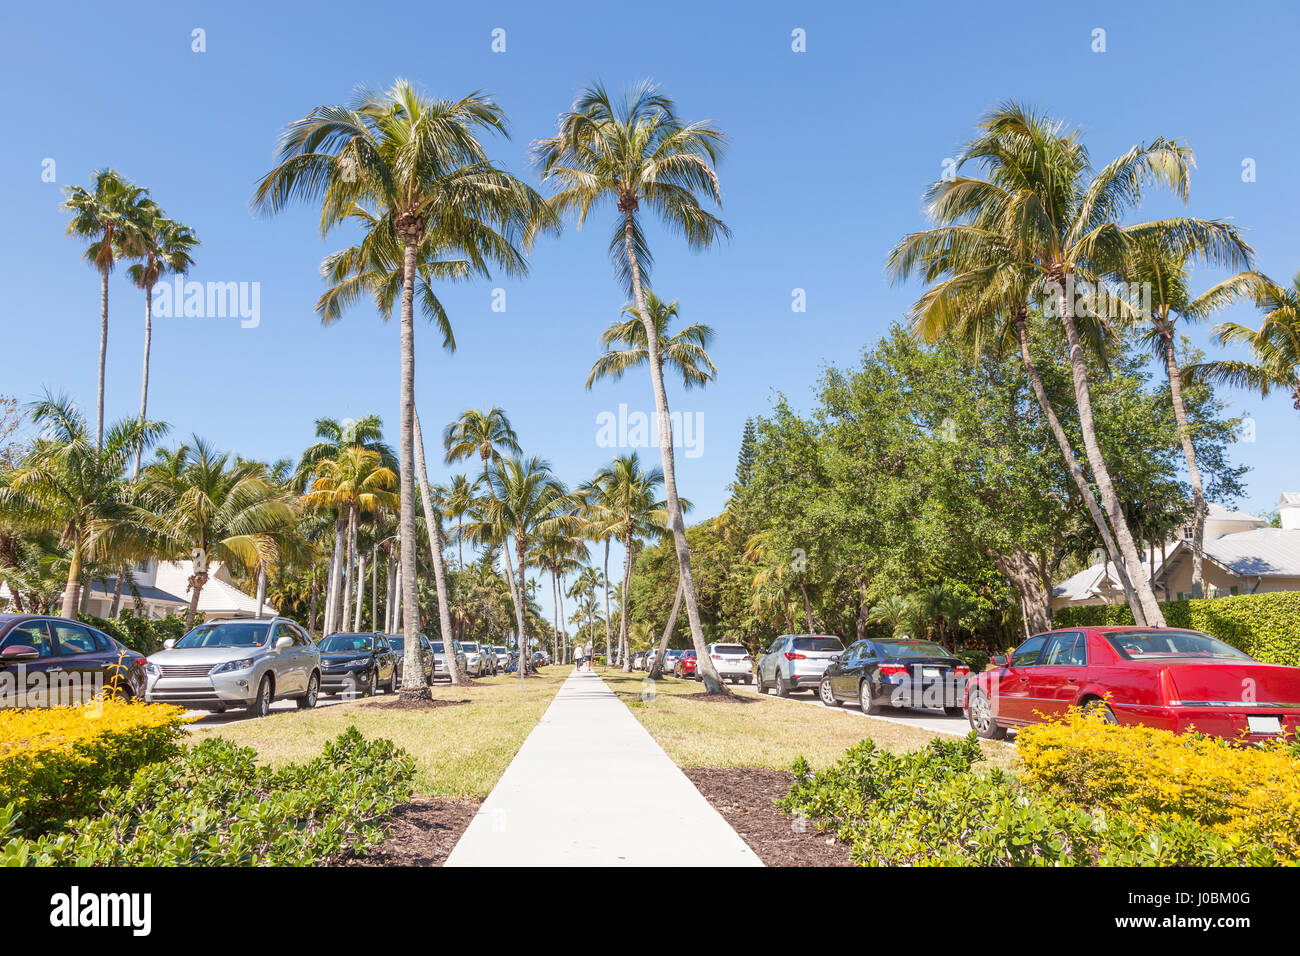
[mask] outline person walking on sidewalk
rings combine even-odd
[[[579,644],[574,647],[574,661],[576,670],[580,672],[583,670],[583,659],[584,649],[583,645]]]
[[[584,654],[584,658],[586,662],[587,669],[590,673],[593,669],[594,657],[594,650],[593,645],[589,640],[585,647]]]

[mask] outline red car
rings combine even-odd
[[[1094,627],[1053,631],[1029,638],[1009,658],[993,657],[993,667],[972,678],[966,688],[966,710],[971,727],[983,738],[1002,738],[1008,730],[1061,715],[1072,706],[1099,713],[1108,721],[1120,724],[1140,724],[1180,733],[1193,730],[1220,738],[1254,742],[1295,736],[1300,725],[1300,668],[1260,663],[1232,646],[1202,633],[1180,629],[1133,627]]]
[[[684,678],[691,678],[698,679],[696,654],[694,650],[683,651],[681,657],[677,660],[676,667],[677,676]]]

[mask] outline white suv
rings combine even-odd
[[[706,646],[706,651],[719,675],[724,681],[752,683],[754,679],[751,655],[743,645],[732,643],[711,643]]]

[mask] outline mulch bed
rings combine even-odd
[[[364,856],[353,856],[343,860],[341,865],[363,867],[412,866],[442,866],[479,808],[481,802],[473,798],[419,797],[395,810],[389,826],[387,839]]]
[[[678,699],[708,703],[714,702],[743,705],[753,703],[758,699],[751,696],[744,696],[733,693],[714,693],[704,692],[704,693],[680,695]]]
[[[419,710],[471,703],[470,699],[452,699],[433,697],[428,699],[406,700],[398,696],[375,701],[369,705],[374,708],[405,710]]]
[[[819,833],[809,822],[803,832],[799,832],[794,818],[774,807],[772,801],[785,796],[794,780],[792,772],[753,768],[685,768],[684,773],[766,865],[785,867],[852,867],[849,846],[830,833]]]

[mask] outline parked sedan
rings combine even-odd
[[[838,706],[846,701],[857,702],[864,713],[876,713],[886,707],[926,709],[942,709],[951,716],[962,717],[966,684],[970,674],[970,667],[938,644],[925,640],[891,639],[856,642],[828,666],[819,684],[819,696],[826,706]]]
[[[394,694],[398,686],[397,657],[386,634],[336,633],[323,638],[319,644],[322,671],[321,688],[326,694],[343,694],[373,696],[382,688]]]
[[[774,687],[781,698],[796,690],[817,691],[827,666],[845,650],[838,637],[826,635],[796,635],[788,634],[777,637],[758,661],[756,673],[759,693],[765,693],[769,687]]]
[[[124,699],[143,698],[146,686],[145,657],[95,628],[63,618],[26,614],[20,615],[0,615],[0,706],[65,706],[84,703],[106,691]]]
[[[994,667],[974,677],[968,687],[967,710],[972,728],[983,738],[1001,738],[1009,730],[1058,716],[1074,705],[1115,724],[1139,724],[1181,733],[1193,730],[1210,736],[1249,742],[1295,737],[1300,726],[1300,668],[1261,663],[1228,644],[1200,632],[1171,628],[1127,627],[1094,627],[1053,631],[1031,637],[1008,658],[993,657]]]
[[[473,641],[460,642],[460,647],[466,658],[465,665],[466,673],[475,677],[487,676],[492,671],[486,646]],[[496,659],[492,654],[492,662]]]
[[[443,641],[431,641],[430,643],[434,656],[433,680],[442,679],[451,681],[451,675],[448,669]],[[457,665],[461,673],[467,673],[467,662],[466,655],[459,645],[453,641],[454,654]]]
[[[686,678],[699,679],[697,668],[698,661],[695,650],[688,650],[683,652],[681,657],[677,661],[675,671],[676,675],[684,679]]]
[[[512,653],[508,646],[500,645],[490,647],[496,658],[498,672],[505,672],[511,663]]]
[[[721,680],[734,682],[754,683],[752,656],[743,645],[732,643],[711,643],[706,646],[706,650]]]
[[[231,707],[245,707],[254,716],[266,715],[274,699],[295,699],[300,710],[316,706],[321,680],[320,652],[305,630],[286,618],[219,620],[199,625],[178,640],[166,640],[164,650],[149,656],[146,668],[148,679],[145,700],[221,712]]]
[[[431,644],[427,637],[422,633],[419,634],[420,656],[424,682],[429,685],[433,682],[434,666],[434,655]],[[405,636],[400,634],[390,634],[386,636],[396,657],[397,682],[400,687],[403,678],[405,663]]]

